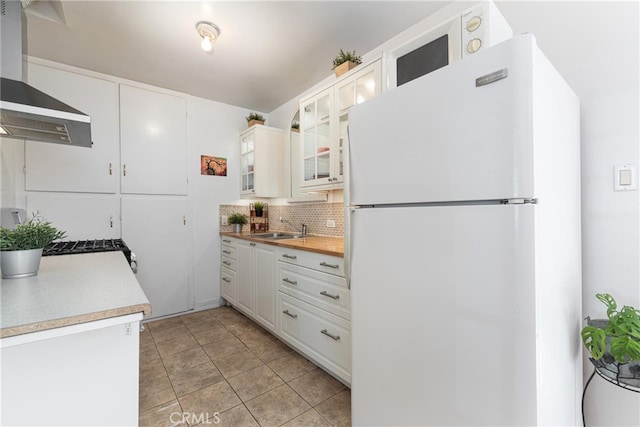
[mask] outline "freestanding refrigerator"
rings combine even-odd
[[[458,426],[579,425],[582,378],[579,332],[581,324],[581,290],[579,128],[579,100],[538,48],[533,35],[522,35],[454,63],[353,108],[349,114],[349,174],[346,195],[348,228],[347,247],[352,303],[352,425],[453,425]]]

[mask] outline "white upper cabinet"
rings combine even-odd
[[[335,84],[308,98],[301,100],[300,110],[302,149],[302,177],[300,188],[307,191],[342,188],[344,179],[344,162],[347,137],[348,111],[351,107],[379,95],[381,91],[381,60],[375,62],[347,74]]]
[[[121,163],[121,192],[131,194],[152,194],[187,195],[187,137],[186,98],[125,85],[120,85]]]
[[[288,195],[286,187],[286,178],[287,170],[285,164],[285,131],[261,125],[255,125],[240,134],[241,189],[241,197],[283,197]]]
[[[108,193],[115,193],[117,189],[119,131],[118,124],[118,91],[116,83],[36,64],[30,63],[28,67],[28,80],[29,84],[87,114],[91,117],[91,129],[93,145],[91,148],[77,147],[31,141],[27,141],[25,150],[26,174],[25,180],[26,190]]]

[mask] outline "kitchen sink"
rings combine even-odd
[[[305,238],[310,236],[302,236],[301,234],[281,232],[273,232],[271,233],[263,233],[253,234],[252,237],[273,240],[290,239]]]

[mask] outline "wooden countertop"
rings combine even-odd
[[[340,237],[309,235],[309,238],[301,238],[274,240],[255,237],[249,233],[220,232],[220,236],[225,236],[277,246],[314,252],[340,257],[344,257],[344,240]]]
[[[151,312],[151,305],[122,254],[120,251],[43,257],[38,275],[19,279],[3,279],[0,283],[1,304],[0,323],[0,338],[8,337],[141,312],[148,316]]]

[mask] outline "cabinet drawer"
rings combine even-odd
[[[350,383],[351,377],[351,343],[350,322],[304,302],[279,292],[280,336],[286,341],[307,355],[346,383]]]
[[[278,260],[284,262],[291,264],[309,268],[327,273],[344,277],[344,263],[343,258],[335,256],[326,255],[318,253],[284,248],[279,247],[278,250]]]
[[[226,245],[222,245],[221,249],[221,253],[223,257],[225,256],[232,259],[236,260],[236,249],[234,246]]]
[[[230,303],[234,304],[236,299],[235,295],[236,293],[236,279],[235,272],[225,267],[221,267],[221,281],[220,279],[221,287],[221,295]]]
[[[336,276],[310,269],[280,262],[278,271],[279,290],[287,294],[346,319],[350,319],[350,293],[347,287],[345,278]]]
[[[221,258],[221,266],[235,272],[237,269],[236,265],[237,261],[233,259],[228,256],[223,255]]]

